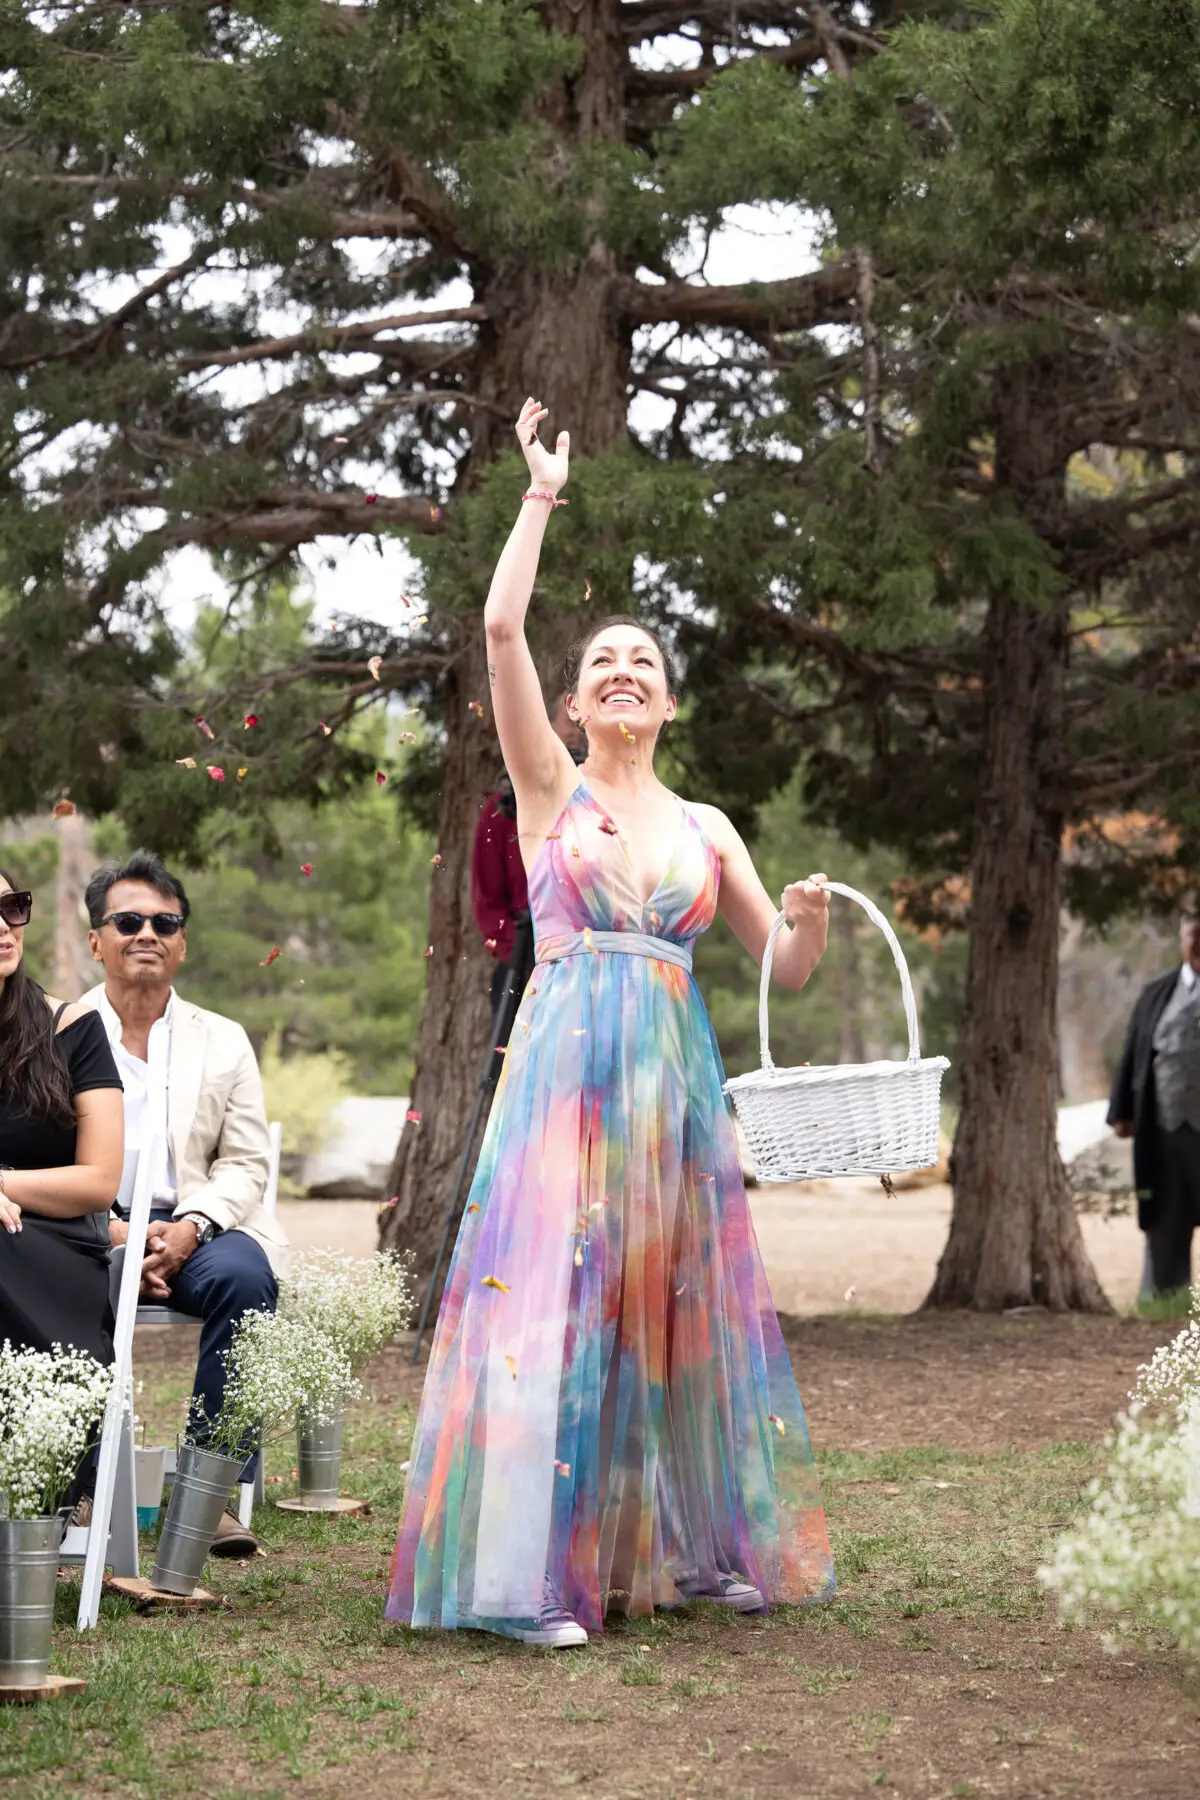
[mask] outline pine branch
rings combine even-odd
[[[1168,765],[1163,761],[1148,762],[1134,773],[1127,772],[1127,764],[1122,764],[1119,770],[1110,766],[1111,772],[1084,762],[1075,765],[1069,781],[1059,788],[1050,786],[1044,798],[1049,807],[1068,816],[1108,809],[1119,803],[1127,804],[1142,795]]]
[[[425,535],[438,535],[446,528],[442,509],[432,501],[416,496],[379,496],[370,502],[361,494],[316,492],[297,489],[265,492],[255,497],[254,510],[228,513],[221,517],[178,521],[163,529],[162,539],[171,546],[187,543],[206,545],[268,544],[299,545],[319,536],[376,535],[382,526],[396,526]],[[125,504],[146,504],[145,494],[122,496]]]
[[[178,281],[205,264],[211,253],[211,246],[199,247],[180,263],[165,270],[158,277],[84,335],[58,349],[32,353],[6,361],[4,367],[13,370],[59,362],[74,361],[103,346],[107,340],[151,301]]]
[[[675,280],[654,286],[629,278],[619,284],[617,298],[622,314],[628,323],[644,325],[678,321],[686,326],[711,326],[734,330],[776,332],[842,322],[850,318],[859,278],[854,262],[844,262],[821,267],[809,274],[773,283],[754,282],[724,286],[700,285]]]
[[[252,345],[180,358],[174,366],[182,371],[225,367],[310,353],[339,353],[356,344],[370,344],[384,332],[451,323],[477,323],[485,321],[489,315],[485,305],[476,303],[463,307],[394,314],[375,320],[357,321],[341,326],[319,325],[281,338],[260,340]]]
[[[660,37],[684,36],[707,44],[744,42],[752,31],[794,32],[804,13],[812,14],[812,8],[785,0],[740,0],[732,7],[728,0],[625,0],[620,7],[619,27],[626,43],[635,46]],[[832,20],[831,29],[842,44],[875,53],[883,47],[868,33]]]
[[[745,56],[732,56],[724,63],[703,63],[689,68],[665,69],[631,69],[626,85],[626,92],[630,99],[656,99],[665,96],[684,96],[701,91],[713,78],[731,70],[767,64],[784,67],[811,66],[822,59],[825,53],[821,43],[815,36],[789,45],[766,48]]]
[[[336,202],[320,192],[319,187],[305,182],[295,183],[283,192],[233,186],[223,196],[232,204],[246,204],[264,212],[296,204],[298,200],[330,209],[326,228],[331,241],[362,237],[386,238],[395,240],[426,239],[431,235],[426,220],[413,212],[396,209],[358,211]],[[162,181],[110,173],[87,175],[63,174],[13,174],[12,185],[91,193],[97,196],[117,198],[127,195],[190,199],[212,202],[214,190],[211,184]]]

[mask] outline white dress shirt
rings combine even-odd
[[[1189,962],[1184,962],[1181,967],[1180,974],[1180,980],[1185,990],[1190,993],[1195,989],[1198,979],[1197,972]]]
[[[132,1055],[122,1042],[122,1023],[105,992],[100,993],[98,1005],[124,1087],[125,1153],[149,1154],[152,1160],[152,1211],[173,1211],[177,1201],[177,1179],[169,1131],[169,1080],[172,1021],[176,997],[173,988],[164,1013],[150,1028],[146,1062]]]

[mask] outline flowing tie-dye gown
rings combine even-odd
[[[833,1591],[833,1569],[805,1419],[753,1233],[714,1033],[689,969],[691,943],[714,919],[720,862],[698,821],[684,806],[657,890],[643,903],[618,831],[582,781],[536,860],[528,882],[539,960],[520,1007],[451,1266],[421,1401],[386,1615],[415,1626],[514,1628],[537,1622],[548,1585],[588,1631],[600,1630],[606,1605],[639,1615],[733,1573],[778,1602],[822,1598]]]

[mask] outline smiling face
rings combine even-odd
[[[617,625],[602,629],[588,644],[582,656],[576,694],[568,696],[568,709],[572,718],[584,724],[593,741],[599,735],[618,734],[621,724],[643,736],[647,727],[654,736],[663,724],[675,718],[677,702],[669,690],[661,653],[652,639],[635,625]]]
[[[181,929],[172,936],[158,936],[147,916],[135,935],[123,936],[111,922],[89,932],[89,942],[93,958],[102,963],[106,974],[118,981],[143,986],[170,985],[186,954],[186,932]],[[114,884],[108,893],[105,905],[105,917],[120,913],[163,914],[179,916],[181,910],[177,899],[142,882],[124,881]]]
[[[0,985],[19,968],[23,955],[24,926],[9,926],[0,916]],[[6,878],[0,874],[0,893],[14,891]]]

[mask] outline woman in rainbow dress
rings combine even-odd
[[[568,434],[549,453],[537,438],[546,410],[530,398],[516,427],[532,480],[487,596],[485,621],[495,720],[515,794],[537,944],[536,968],[521,1003],[450,1269],[422,1396],[386,1612],[410,1626],[484,1629],[547,1647],[582,1644],[610,1609],[632,1616],[699,1601],[743,1611],[829,1596],[835,1580],[805,1418],[753,1232],[717,1044],[691,969],[693,942],[719,911],[759,964],[776,911],[738,834],[717,808],[683,802],[654,775],[655,740],[678,706],[672,654],[655,632],[624,616],[604,620],[571,650],[565,680],[570,713],[587,731],[588,756],[578,768],[550,724],[523,629],[545,530],[568,474]],[[800,989],[826,948],[828,897],[821,874],[787,887],[782,906],[790,923],[773,958],[776,980]]]

